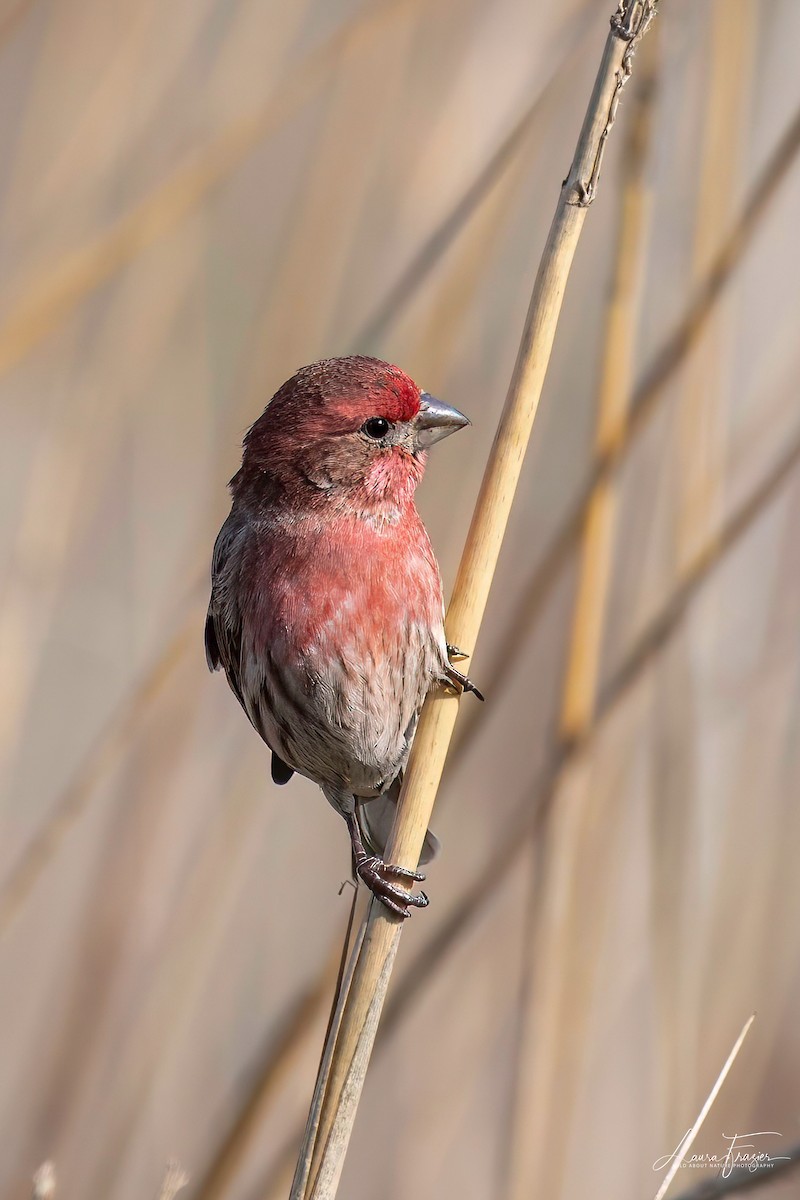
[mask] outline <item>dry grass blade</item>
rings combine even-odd
[[[737,1057],[755,1019],[755,1014],[752,1014],[745,1023],[702,1108],[694,1124],[680,1146],[678,1152],[672,1160],[670,1167],[655,1196],[655,1200],[663,1200],[676,1174],[685,1158],[717,1097]]]
[[[537,277],[508,398],[488,463],[448,613],[448,633],[453,643],[470,648],[475,643],[543,385],[566,284],[588,207],[595,195],[606,142],[616,114],[622,88],[629,75],[633,50],[653,17],[655,3],[622,2],[615,13],[573,162],[562,189]],[[308,1186],[303,1189],[299,1172],[291,1199],[330,1200],[336,1192],[399,940],[401,924],[378,905],[373,905],[332,1057],[328,1084],[322,1105]],[[386,854],[394,861],[410,867],[417,863],[458,710],[457,698],[439,696],[429,699],[422,714],[406,776],[398,816]]]

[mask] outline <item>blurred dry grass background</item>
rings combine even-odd
[[[245,427],[300,362],[356,349],[388,357],[473,417],[473,431],[437,449],[419,498],[448,582],[452,578],[514,358],[536,264],[606,34],[606,4],[515,0],[177,1],[24,0],[1,11],[0,548],[0,739],[3,833],[0,849],[0,1195],[24,1197],[42,1160],[56,1161],[59,1200],[156,1196],[171,1156],[188,1170],[190,1200],[279,1198],[308,1102],[348,900],[336,896],[348,862],[341,824],[310,785],[271,786],[267,755],[220,680],[206,675],[201,643],[208,559]],[[723,1131],[778,1130],[786,1143],[800,1138],[800,901],[798,784],[800,413],[798,399],[800,8],[791,0],[670,0],[627,93],[571,282],[537,428],[472,673],[490,695],[484,710],[463,712],[435,823],[446,849],[430,875],[432,907],[409,927],[342,1184],[347,1197],[469,1197],[636,1198],[656,1192],[653,1165],[688,1129],[748,1012],[759,1017],[696,1149],[718,1151]],[[770,1190],[775,1199],[797,1194],[790,1180]]]

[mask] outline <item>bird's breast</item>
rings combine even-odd
[[[355,791],[365,794],[393,778],[404,764],[422,701],[440,674],[445,653],[440,579],[426,534],[420,523],[421,537],[397,540],[359,529],[346,539],[333,536],[294,546],[293,552],[266,556],[256,604],[249,611],[262,614],[247,640],[254,660],[264,672],[264,719],[277,743],[269,742],[296,769],[323,783],[344,775]]]

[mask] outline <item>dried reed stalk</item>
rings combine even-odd
[[[721,1012],[722,996],[733,1005],[730,977],[722,980],[719,966],[708,952],[694,962],[686,952],[677,971],[672,948],[683,945],[693,920],[691,903],[672,898],[692,896],[697,874],[697,858],[688,852],[692,824],[703,799],[685,779],[671,788],[667,780],[658,786],[668,792],[658,797],[658,842],[654,852],[650,934],[653,951],[656,1071],[665,1097],[662,1120],[666,1130],[682,1121],[701,1057],[708,1019]],[[691,574],[697,556],[705,554],[723,528],[729,473],[731,406],[729,373],[735,324],[731,320],[738,296],[730,294],[707,318],[702,340],[692,350],[676,383],[665,460],[672,462],[670,516],[671,570],[677,583]],[[688,289],[694,293],[708,275],[738,206],[739,182],[745,160],[758,20],[753,0],[711,0],[706,13],[708,37],[703,65],[704,95],[697,112],[696,186]],[[702,704],[702,689],[689,650],[678,652],[659,690],[659,725],[691,735],[681,716]],[[718,871],[709,879],[708,910],[730,921],[729,881],[740,887],[738,872]],[[719,845],[720,862],[726,861],[724,834]],[[728,808],[727,830],[737,824]],[[683,1052],[693,1046],[697,1054]]]
[[[607,306],[602,358],[598,385],[595,448],[598,458],[614,454],[626,439],[633,378],[643,268],[653,200],[647,179],[647,157],[650,144],[656,79],[655,43],[650,42],[638,83],[637,101],[631,117],[623,162],[623,180],[613,280]],[[603,476],[595,480],[587,499],[581,538],[579,575],[561,707],[561,737],[566,741],[581,737],[591,724],[594,714],[604,618],[607,605],[617,505],[616,478]]]
[[[614,856],[598,854],[599,865],[593,877],[595,899],[588,914],[585,910],[584,873],[577,867],[590,826],[596,850],[599,838],[592,813],[598,801],[603,803],[604,817],[600,838],[610,839],[619,819],[618,795],[603,798],[579,788],[548,832],[542,865],[535,854],[523,947],[525,980],[519,1011],[511,1119],[509,1123],[507,1153],[502,1156],[503,1194],[513,1198],[531,1195],[537,1185],[555,1195],[562,1189],[569,1124],[566,1119],[576,1094],[580,1057],[583,1052],[609,888],[598,887],[599,875]],[[612,454],[626,437],[639,319],[641,287],[652,205],[648,166],[656,89],[657,39],[650,38],[643,53],[635,103],[626,131],[614,269],[606,309],[603,348],[597,391],[595,455]],[[618,477],[614,474],[597,478],[587,501],[579,551],[578,578],[562,690],[558,737],[564,749],[583,740],[592,726],[596,713],[599,670],[617,525]],[[544,893],[560,896],[559,920],[548,919]],[[548,1120],[554,1111],[560,1115],[555,1129]]]
[[[537,277],[508,397],[488,462],[446,620],[450,640],[471,650],[476,640],[549,361],[565,287],[589,204],[595,196],[605,145],[616,114],[620,93],[630,73],[633,51],[654,15],[657,0],[622,0],[612,20],[601,63],[570,171],[563,185]],[[317,1125],[316,1138],[306,1137],[291,1192],[292,1200],[331,1200],[337,1188],[403,924],[379,904],[373,904],[330,1061],[329,1077],[320,1104],[312,1104],[307,1130]],[[397,819],[386,854],[392,861],[411,867],[417,863],[459,706],[456,697],[433,696],[424,707],[407,771]]]
[[[722,240],[721,232],[734,219],[737,186],[745,150],[747,115],[751,102],[758,15],[752,0],[713,0],[709,11],[710,41],[706,71],[707,85],[700,146],[691,269],[693,290],[709,272]],[[690,569],[695,555],[708,541],[723,512],[727,442],[725,403],[729,382],[725,375],[730,356],[731,326],[724,306],[720,306],[708,323],[703,342],[692,354],[678,401],[676,427],[679,464],[677,506],[674,535],[676,564],[679,575]]]

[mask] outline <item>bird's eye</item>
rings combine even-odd
[[[387,433],[390,427],[389,423],[386,419],[379,417],[373,417],[365,422],[361,430],[369,437],[376,440],[382,439]]]

